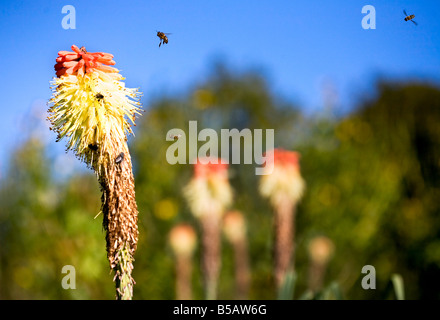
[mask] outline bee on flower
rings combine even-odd
[[[120,153],[116,145],[108,142],[110,137],[115,141],[125,141],[126,135],[133,133],[131,127],[134,123],[137,115],[141,114],[139,99],[140,95],[137,89],[126,88],[118,69],[111,66],[116,64],[111,54],[99,52],[92,53],[87,51],[84,47],[79,48],[73,44],[72,48],[73,52],[67,51],[60,51],[56,60],[55,69],[57,78],[53,79],[53,96],[50,101],[49,115],[48,119],[51,123],[51,127],[58,135],[57,140],[67,138],[67,148],[73,150],[79,158],[99,172],[104,168],[107,162],[118,157]],[[100,145],[98,158],[92,152],[94,148],[88,146]]]

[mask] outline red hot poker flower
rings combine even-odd
[[[228,180],[228,164],[222,159],[211,157],[199,157],[194,167],[194,173],[193,177],[184,189],[184,194],[188,202],[190,208],[192,212],[196,217],[209,216],[211,215],[222,216],[226,207],[227,207],[231,204],[233,195],[231,187]]]
[[[104,72],[119,72],[116,68],[109,67],[108,65],[115,65],[115,61],[113,61],[113,54],[99,52],[93,53],[87,52],[84,47],[80,48],[74,45],[71,46],[73,52],[65,51],[59,51],[56,60],[55,68],[57,77],[60,77],[65,74],[72,75],[76,74],[82,76],[86,73],[94,72],[96,70],[100,70]]]
[[[260,193],[265,197],[270,198],[270,200],[274,206],[278,206],[279,202],[286,197],[296,203],[302,197],[305,187],[305,183],[300,174],[300,154],[297,152],[280,149],[274,149],[265,154],[266,161],[263,167],[267,174],[263,175],[260,180]]]
[[[294,269],[294,264],[292,260],[294,256],[295,220],[296,205],[303,195],[305,187],[305,183],[300,173],[299,159],[300,157],[299,153],[281,149],[276,149],[268,152],[265,156],[266,161],[265,171],[269,171],[267,175],[262,175],[260,182],[259,190],[261,195],[269,199],[274,209],[274,224],[275,230],[274,253],[275,263],[274,270],[277,289],[281,289],[288,271]]]

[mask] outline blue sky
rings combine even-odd
[[[101,51],[114,54],[117,67],[126,79],[127,87],[139,87],[144,94],[144,102],[162,93],[182,92],[208,74],[212,60],[222,58],[232,67],[242,71],[251,68],[261,70],[267,77],[274,91],[310,112],[319,111],[322,106],[322,84],[331,82],[339,98],[338,107],[344,109],[355,104],[357,98],[370,87],[377,75],[400,79],[420,79],[440,83],[440,4],[439,0],[413,1],[341,1],[271,1],[263,0],[181,1],[4,1],[0,2],[0,60],[2,64],[0,83],[0,179],[8,155],[26,132],[24,119],[37,110],[46,110],[45,104],[51,95],[49,82],[54,75],[53,66],[59,50],[69,50],[72,44],[86,47],[90,52]],[[363,16],[361,12],[363,5],[373,5],[376,10],[376,30],[364,30],[361,25]],[[65,15],[61,11],[64,5],[73,5],[76,10],[76,30],[63,30],[61,23]],[[168,44],[159,48],[155,30],[172,33]],[[403,20],[403,9],[416,15],[417,26]],[[55,141],[54,134],[48,133],[48,139]]]

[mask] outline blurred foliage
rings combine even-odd
[[[326,272],[325,288],[314,298],[321,299],[387,299],[386,291],[393,274],[400,274],[405,284],[405,299],[440,299],[440,89],[424,84],[377,82],[377,92],[358,104],[349,115],[335,117],[331,108],[324,113],[306,117],[300,112],[300,108],[277,96],[270,88],[264,77],[253,71],[239,73],[219,64],[205,81],[190,88],[185,95],[159,97],[149,105],[137,124],[136,137],[129,140],[134,165],[140,236],[133,275],[136,282],[134,293],[135,299],[174,299],[174,260],[168,241],[169,230],[179,222],[191,223],[200,231],[182,196],[182,189],[192,175],[192,165],[169,165],[166,160],[166,151],[173,141],[166,141],[167,132],[175,127],[184,130],[188,137],[188,121],[197,120],[198,129],[211,128],[219,133],[221,128],[275,129],[275,146],[301,152],[301,172],[307,184],[306,194],[297,211],[297,229],[295,290],[289,289],[296,298],[309,299],[315,296],[307,290],[308,256],[307,243],[312,237],[322,234],[331,238],[335,245],[335,252]],[[66,179],[57,179],[53,164],[42,140],[32,136],[11,155],[9,170],[0,180],[0,299],[114,299],[114,286],[105,253],[105,237],[100,214],[100,193],[98,183],[91,172],[78,172]],[[277,299],[272,273],[272,212],[268,203],[259,196],[255,165],[230,165],[230,179],[235,195],[234,207],[246,215],[252,273],[250,299]],[[233,249],[224,240],[219,299],[234,299]],[[377,290],[362,290],[362,267],[367,264],[376,267]],[[64,290],[61,286],[63,265],[73,265],[76,269],[76,290]],[[200,249],[194,259],[193,281],[194,299],[203,299],[200,266]]]

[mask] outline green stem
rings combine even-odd
[[[134,260],[130,252],[130,247],[128,243],[125,243],[116,253],[115,261],[116,265],[114,269],[115,271],[115,276],[114,280],[116,285],[116,300],[132,300],[133,294],[133,287],[135,282],[131,275],[133,268],[133,262]]]

